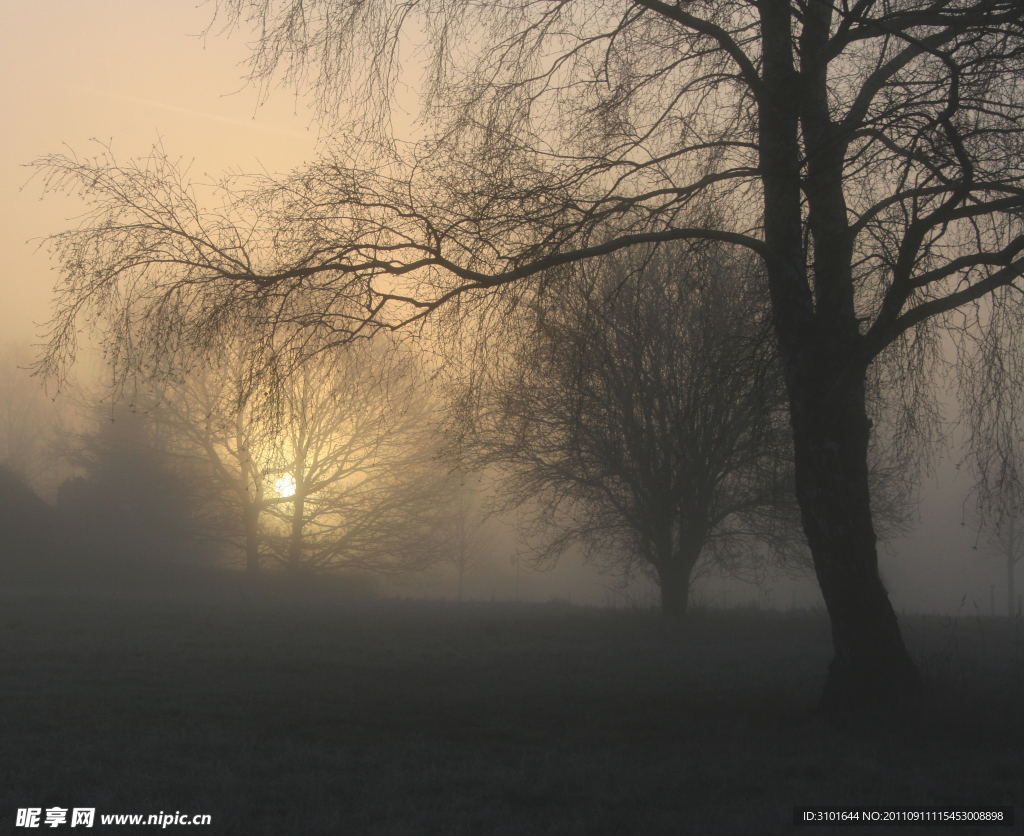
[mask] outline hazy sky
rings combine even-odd
[[[70,150],[80,155],[94,154],[90,137],[109,142],[119,159],[145,154],[159,138],[170,155],[194,160],[193,173],[215,176],[227,169],[285,171],[311,158],[318,135],[305,105],[284,89],[259,108],[257,92],[242,82],[245,41],[241,35],[198,37],[211,21],[213,6],[190,0],[164,0],[141,3],[134,0],[43,0],[32,3],[0,2],[0,110],[5,128],[0,135],[0,191],[3,203],[0,327],[4,342],[34,339],[39,329],[33,325],[48,319],[50,293],[56,278],[46,254],[27,242],[67,227],[82,208],[78,202],[51,196],[40,202],[41,184],[22,166],[41,154]]]
[[[36,341],[49,314],[50,293],[57,277],[45,252],[29,241],[66,228],[83,208],[77,201],[50,196],[41,202],[41,184],[22,166],[41,154],[60,151],[93,154],[92,136],[108,142],[121,160],[146,153],[159,138],[170,155],[193,159],[192,173],[214,177],[227,170],[285,172],[315,154],[317,133],[309,108],[289,90],[277,89],[264,106],[258,106],[258,92],[244,84],[245,35],[198,37],[211,21],[213,7],[190,0],[87,0],[39,0],[33,3],[0,2],[0,110],[5,128],[0,134],[0,191],[3,208],[0,293],[0,342]],[[882,567],[897,609],[956,611],[965,594],[967,612],[988,611],[990,590],[994,587],[998,612],[1005,608],[1004,568],[997,558],[982,559],[971,550],[973,535],[961,526],[961,503],[967,484],[947,460],[924,487],[921,525],[913,537],[894,544]],[[799,598],[809,604],[818,595],[812,584],[802,584]],[[785,605],[792,594],[787,586],[776,598]]]

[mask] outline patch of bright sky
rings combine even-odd
[[[277,494],[282,497],[287,497],[292,496],[295,492],[296,486],[294,478],[290,475],[286,474],[276,480],[275,487]]]

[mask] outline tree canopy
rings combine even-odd
[[[799,528],[792,488],[792,457],[782,377],[770,330],[769,309],[758,262],[718,244],[696,254],[677,246],[647,247],[565,271],[556,292],[530,300],[518,318],[518,340],[505,339],[502,350],[492,352],[479,380],[467,385],[461,398],[467,405],[455,411],[459,450],[476,468],[500,471],[499,492],[506,510],[526,511],[523,530],[537,546],[535,562],[546,565],[577,546],[589,560],[623,577],[647,576],[659,584],[663,614],[678,617],[686,612],[691,581],[714,572],[757,579],[769,559],[800,568]]]

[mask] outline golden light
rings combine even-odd
[[[295,483],[294,479],[291,475],[285,474],[276,480],[275,487],[279,495],[283,497],[287,497],[292,496],[295,492]]]

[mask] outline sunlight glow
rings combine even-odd
[[[287,497],[292,496],[295,492],[295,483],[294,478],[290,475],[286,474],[276,480],[275,487],[279,495],[283,497]]]

